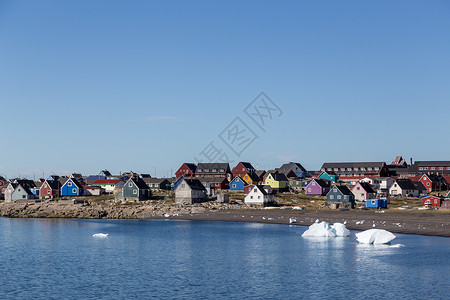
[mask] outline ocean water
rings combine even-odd
[[[297,226],[245,223],[160,220],[150,221],[12,219],[0,218],[0,299],[7,299],[449,299],[450,238],[398,234],[391,246],[361,245],[357,243],[353,232],[349,238],[302,238],[301,234],[308,228]],[[109,233],[107,238],[92,237],[96,233]]]

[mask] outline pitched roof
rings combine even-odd
[[[256,170],[255,172],[257,176],[258,174],[258,177],[262,177],[260,176],[263,175],[267,172],[264,170]]]
[[[28,186],[25,185],[25,186],[21,184],[18,183],[16,187],[14,187],[14,192],[17,188],[21,187],[22,187],[22,188],[28,195],[32,195],[32,193],[28,187]]]
[[[213,183],[222,183],[224,180],[228,182],[229,181],[225,178],[227,177],[219,176],[213,176],[205,177],[197,176],[196,178],[202,182]]]
[[[337,186],[333,186],[333,187],[330,191],[335,188],[336,188],[344,195],[353,195],[353,194],[349,188],[347,186],[343,185],[335,185]]]
[[[264,195],[268,195],[268,194],[264,188],[264,185],[254,185],[252,189],[248,192],[252,192],[254,188],[256,188]]]
[[[145,183],[143,179],[137,176],[131,176],[129,180],[133,181],[136,186],[140,189],[146,190],[144,189],[149,189],[148,185]]]
[[[306,172],[306,169],[299,163],[291,162],[283,164],[280,168],[276,169],[281,173],[288,174],[291,170],[295,172],[299,169],[303,172]]]
[[[24,179],[20,179],[15,181],[20,184],[23,187],[32,188],[36,187],[36,185],[34,181],[32,180]]]
[[[450,166],[450,161],[415,161],[414,165],[421,166]]]
[[[364,190],[368,193],[376,193],[373,189],[371,185],[369,183],[365,182],[359,182],[359,183]]]
[[[96,184],[115,184],[119,182],[119,181],[123,181],[120,179],[99,179],[92,183],[93,185]]]
[[[55,180],[48,180],[46,181],[49,187],[54,190],[58,190],[61,186],[61,183],[59,181]]]
[[[396,182],[399,187],[403,190],[415,190],[416,188],[416,187],[410,179],[397,179]]]
[[[413,186],[414,184],[415,189],[421,191],[426,190],[426,188],[421,182],[417,181],[412,181]]]
[[[329,168],[353,168],[358,167],[356,168],[367,167],[373,167],[371,168],[377,167],[381,168],[386,165],[385,162],[333,162],[329,163],[324,163],[321,167],[326,169]]]
[[[281,173],[270,173],[275,181],[288,181],[288,179],[285,174]]]
[[[183,179],[190,188],[194,190],[206,190],[202,183],[197,179],[185,179],[185,178]]]
[[[171,182],[168,179],[164,178],[145,178],[143,179],[147,184],[152,183],[160,184],[165,181]]]
[[[142,176],[140,177],[145,178],[151,178],[151,175],[149,174],[144,173],[140,175]]]
[[[320,179],[316,178],[318,179],[313,179],[317,184],[323,188],[330,187],[331,185],[331,181],[323,179]]]
[[[256,174],[258,173],[247,173],[247,174],[252,181],[261,181],[260,177]]]

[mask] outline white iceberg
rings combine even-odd
[[[343,223],[335,223],[334,224],[330,226],[329,223],[322,221],[323,222],[319,222],[317,219],[316,222],[309,227],[302,235],[302,237],[340,237],[347,236],[351,233],[350,232]]]
[[[339,223],[335,223],[331,226],[334,231],[336,235],[336,236],[341,237],[345,237],[350,235],[350,231],[346,228],[345,224]]]
[[[100,238],[108,237],[108,234],[106,233],[107,234],[103,233],[97,233],[92,235],[94,236],[92,237],[102,237]]]
[[[356,237],[359,243],[366,244],[387,244],[389,243],[396,238],[396,236],[390,232],[383,229],[370,229],[356,234]]]

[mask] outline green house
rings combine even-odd
[[[134,175],[124,184],[121,197],[124,201],[140,201],[149,200],[151,197],[151,193],[150,189],[147,184],[143,181],[143,179],[135,175]]]
[[[145,178],[143,179],[148,186],[151,190],[171,190],[171,183],[168,179],[164,178]]]
[[[331,171],[327,172],[323,172],[319,175],[319,179],[325,179],[330,181],[334,183],[336,183],[339,179],[338,175],[335,173]]]

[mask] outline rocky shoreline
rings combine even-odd
[[[317,219],[332,223],[337,222],[346,223],[347,228],[353,230],[364,230],[372,228],[381,228],[392,232],[450,237],[450,211],[422,211],[374,210],[359,210],[343,211],[327,209],[321,210],[307,210],[303,211],[283,208],[269,209],[252,208],[241,205],[209,202],[188,206],[164,204],[116,204],[112,203],[94,204],[76,204],[72,202],[58,201],[59,202],[0,203],[0,216],[14,218],[61,218],[84,219],[166,219],[212,221],[248,222],[299,225],[309,226]],[[290,223],[289,218],[294,218],[297,223]]]

